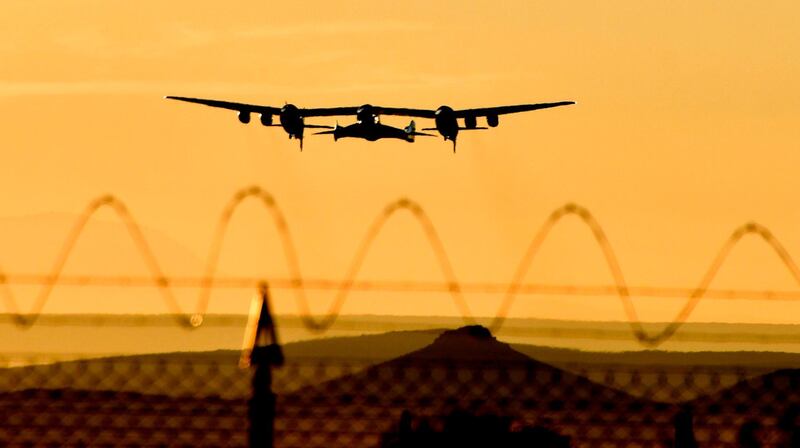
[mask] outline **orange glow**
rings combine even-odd
[[[200,276],[216,219],[232,193],[253,183],[273,193],[290,221],[302,271],[310,277],[342,278],[370,221],[386,203],[405,196],[421,204],[435,223],[460,281],[507,282],[535,232],[553,209],[571,200],[586,205],[603,225],[630,285],[694,287],[730,232],[751,219],[769,227],[795,257],[800,257],[800,212],[795,207],[800,186],[800,83],[800,6],[795,2],[648,2],[581,3],[527,2],[371,2],[360,4],[260,2],[224,9],[216,2],[176,2],[147,4],[41,1],[0,4],[0,148],[0,266],[8,273],[48,273],[73,219],[90,199],[107,192],[123,199],[142,224],[167,275]],[[371,104],[435,108],[444,103],[459,108],[575,99],[576,106],[503,117],[498,128],[460,136],[458,154],[440,139],[419,137],[414,144],[395,141],[367,142],[308,137],[302,154],[280,129],[239,124],[234,113],[162,100],[169,93],[281,106],[285,100],[305,107]],[[589,231],[571,220],[553,232],[525,278],[532,283],[605,284],[613,282]],[[232,222],[219,271],[232,276],[288,276],[280,242],[260,207],[246,205]],[[419,228],[407,217],[391,221],[365,261],[360,279],[438,281],[442,276]],[[67,274],[143,275],[148,271],[113,215],[101,211],[65,268]],[[747,239],[737,248],[711,287],[797,290],[797,285],[769,249]],[[46,312],[163,312],[163,305],[155,289],[57,288]],[[622,321],[626,314],[616,298],[525,297],[515,304],[511,316]],[[455,315],[459,312],[446,294],[364,293],[355,293],[343,313]],[[699,305],[691,321],[798,322],[800,302],[708,301]],[[669,321],[684,304],[682,300],[633,298],[643,320]],[[211,312],[246,313],[252,291],[217,291]],[[503,297],[477,294],[465,297],[476,316],[493,315]],[[277,313],[297,313],[291,291],[275,291]],[[329,291],[309,294],[314,312],[322,312],[332,298]],[[26,310],[35,302],[34,288],[14,287]],[[176,296],[183,308],[192,307],[196,290]],[[385,117],[384,122],[404,127],[408,120]]]

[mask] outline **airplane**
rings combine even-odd
[[[299,108],[292,104],[287,104],[280,108],[274,107],[216,100],[166,95],[166,99],[181,101],[237,111],[239,121],[244,124],[250,123],[252,114],[258,114],[261,124],[265,126],[280,126],[292,138],[299,139],[301,152],[303,150],[304,129],[326,129],[314,135],[326,134],[333,135],[335,141],[341,138],[359,138],[371,141],[388,138],[393,138],[413,142],[416,136],[433,136],[435,135],[417,131],[413,119],[406,128],[398,128],[380,123],[380,115],[400,116],[416,118],[433,119],[436,127],[421,129],[425,131],[437,131],[444,139],[452,141],[455,153],[457,137],[460,131],[489,129],[477,125],[477,117],[485,117],[488,127],[498,127],[500,115],[530,111],[574,104],[573,100],[549,103],[529,104],[455,110],[445,104],[434,110],[430,109],[400,108],[366,105],[352,107],[310,108]],[[305,123],[305,118],[344,116],[356,116],[356,123],[344,126],[317,125]],[[279,124],[274,124],[273,116],[278,116],[280,120]],[[463,126],[459,124],[458,119],[463,119]]]

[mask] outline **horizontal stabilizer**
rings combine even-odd
[[[321,125],[305,124],[304,126],[305,128],[316,129],[334,129],[334,126],[325,125]]]
[[[458,129],[459,131],[466,130],[486,130],[489,128],[485,127],[476,127],[472,128],[460,127]],[[421,130],[426,131],[435,131],[439,129],[435,128],[424,128]]]
[[[336,131],[332,129],[330,130],[317,132],[311,135],[325,135],[334,134],[335,132]]]
[[[426,136],[435,137],[435,135],[426,133],[416,132],[416,131],[412,133],[409,133],[409,135],[418,136]]]

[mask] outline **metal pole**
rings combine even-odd
[[[272,390],[272,368],[281,366],[284,360],[281,348],[278,342],[276,329],[269,306],[269,296],[267,284],[260,284],[258,302],[253,310],[257,312],[258,319],[256,324],[252,325],[251,332],[245,335],[245,341],[251,341],[250,347],[245,346],[243,355],[242,364],[247,365],[254,369],[252,380],[252,395],[248,403],[249,435],[249,447],[254,448],[272,448],[274,441],[274,424],[276,408],[276,396]],[[251,313],[251,321],[257,313]]]

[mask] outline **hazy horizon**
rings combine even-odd
[[[88,356],[241,349],[247,316],[209,316],[204,326],[193,330],[180,327],[173,316],[104,315],[44,315],[35,327],[24,329],[15,326],[11,316],[0,315],[0,349],[9,356],[37,355],[64,357],[69,355]],[[714,351],[727,352],[748,351],[800,353],[800,340],[796,325],[687,323],[668,341],[657,347],[643,345],[637,341],[626,322],[586,322],[512,318],[494,335],[500,340],[513,343],[597,352],[642,352],[656,350],[667,352],[691,352]],[[451,329],[467,325],[458,318],[421,316],[342,316],[336,324],[324,333],[308,331],[297,316],[277,315],[276,320],[279,340],[284,343],[319,340],[330,338],[381,334],[386,332]],[[647,331],[657,332],[663,324],[646,324]]]

